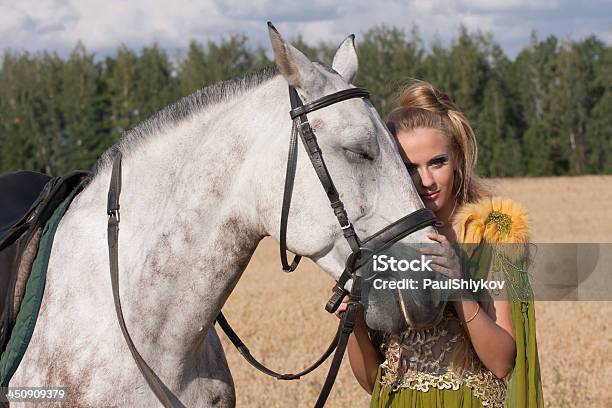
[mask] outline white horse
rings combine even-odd
[[[106,199],[114,153],[122,151],[121,230],[119,236],[119,284],[125,319],[137,348],[156,374],[185,406],[235,406],[235,393],[232,378],[213,322],[242,274],[260,240],[266,236],[278,237],[290,124],[287,82],[295,87],[304,103],[349,87],[357,72],[357,58],[352,35],[345,39],[334,56],[332,69],[310,60],[288,43],[271,27],[270,34],[278,70],[268,68],[254,74],[208,87],[171,105],[129,132],[101,157],[86,188],[75,198],[58,228],[49,263],[45,293],[35,331],[22,362],[11,381],[10,386],[66,386],[71,406],[155,406],[159,403],[138,370],[121,333],[114,308],[108,264]],[[361,99],[351,99],[309,114],[331,175],[359,235],[364,237],[423,206],[390,135],[371,103]],[[288,249],[308,257],[336,279],[341,274],[349,250],[320,183],[300,143],[293,202],[289,216]],[[399,311],[371,306],[367,322],[390,326]],[[407,239],[425,243],[427,228]]]

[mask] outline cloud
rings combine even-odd
[[[478,11],[486,11],[493,12],[513,10],[521,9],[525,10],[552,9],[558,7],[560,2],[557,0],[506,0],[502,1],[498,0],[461,0],[458,5],[462,8]]]
[[[214,0],[214,2],[224,16],[241,20],[273,21],[278,22],[288,22],[333,20],[342,17],[341,7],[336,2],[328,0],[314,0],[306,2],[298,2],[287,0],[267,0],[255,1],[233,0]]]
[[[27,50],[54,50],[66,56],[78,41],[82,40],[88,49],[100,54],[111,53],[121,44],[138,49],[155,41],[170,52],[185,49],[192,38],[198,41],[217,40],[232,33],[245,33],[248,37],[251,45],[261,44],[268,48],[266,21],[271,20],[286,39],[295,38],[299,32],[307,42],[316,43],[323,41],[338,44],[351,32],[359,35],[375,25],[395,26],[409,31],[416,24],[426,44],[436,37],[446,44],[457,36],[459,26],[464,24],[470,31],[479,30],[492,33],[496,40],[511,57],[528,43],[531,30],[536,30],[540,38],[550,34],[577,39],[593,33],[609,43],[612,36],[609,17],[612,13],[612,5],[607,0],[599,0],[588,3],[575,3],[569,0],[458,0],[451,2],[439,0],[385,0],[374,2],[367,0],[335,2],[328,0],[313,0],[309,2],[291,2],[287,0],[200,0],[196,1],[168,0],[106,0],[102,2],[67,0],[0,0],[0,49]]]

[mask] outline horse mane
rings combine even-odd
[[[131,129],[126,131],[118,141],[107,149],[99,158],[93,168],[92,173],[87,183],[97,176],[101,170],[111,165],[118,152],[124,154],[129,152],[146,140],[148,136],[155,134],[169,126],[177,123],[196,112],[200,111],[205,108],[225,101],[249,90],[278,75],[279,71],[274,63],[252,73],[248,73],[240,77],[219,82],[196,91],[165,107]]]

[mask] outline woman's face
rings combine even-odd
[[[454,191],[453,193],[455,163],[447,143],[446,138],[437,128],[419,128],[408,131],[398,131],[397,139],[401,148],[403,158],[413,182],[426,207],[437,213],[442,210],[454,205]]]

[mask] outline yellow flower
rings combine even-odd
[[[479,243],[483,240],[488,243],[495,244],[527,244],[529,240],[529,220],[526,210],[519,204],[507,198],[495,197],[486,197],[474,203],[465,204],[454,214],[453,224],[459,243]],[[524,254],[524,245],[501,245],[497,246],[512,259],[515,260]]]

